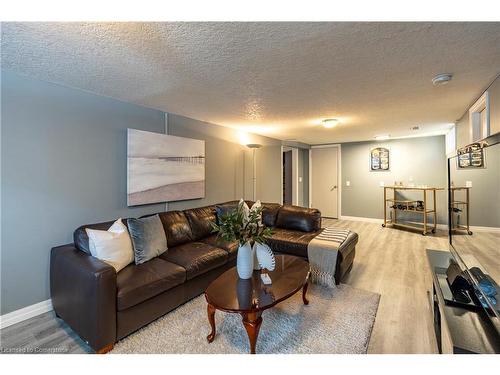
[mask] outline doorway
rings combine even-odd
[[[338,218],[338,200],[339,191],[338,180],[339,158],[339,145],[331,145],[333,146],[314,147],[310,150],[311,180],[311,193],[310,206],[320,210],[323,217],[334,218]]]
[[[292,160],[292,149],[287,151],[283,151],[283,204],[291,205],[293,202],[292,197],[292,192],[293,186],[292,188],[293,180],[292,175],[293,171]]]

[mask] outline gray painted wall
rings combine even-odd
[[[1,315],[20,308],[49,299],[49,253],[51,247],[71,242],[74,229],[82,224],[135,216],[164,211],[164,203],[130,208],[126,207],[126,128],[165,133],[164,112],[142,107],[2,71],[1,198],[2,202],[1,275]],[[239,133],[234,130],[180,116],[169,114],[169,134],[206,140],[206,195],[204,199],[169,203],[169,210],[195,207],[243,197],[252,198],[252,165],[251,150],[239,144]],[[258,186],[257,197],[267,201],[280,201],[280,141],[255,135],[248,135],[248,142],[265,145],[257,153],[258,178],[264,179]]]
[[[445,149],[445,137],[441,136],[403,139],[382,142],[371,142],[345,143],[341,145],[342,179],[342,215],[383,219],[383,189],[379,185],[380,181],[384,182],[386,186],[393,185],[395,181],[401,181],[406,185],[410,183],[409,178],[413,177],[413,183],[445,188],[447,181],[447,175]],[[369,167],[369,154],[371,147],[390,147],[390,172],[370,172]],[[438,214],[438,222],[447,223],[446,202],[447,198],[446,191],[437,192]],[[408,199],[420,199],[421,194],[407,193]],[[351,186],[346,186],[346,181],[350,181]],[[408,216],[408,220],[414,220],[414,217]]]
[[[52,84],[22,77],[2,70],[2,87],[1,192],[2,205],[1,220],[2,229],[1,250],[1,315],[49,298],[48,272],[49,268],[49,252],[51,247],[71,242],[73,230],[81,224],[109,220],[119,217],[137,216],[162,210],[165,205],[150,205],[130,209],[126,207],[126,131],[128,127],[157,132],[164,132],[164,121],[162,112]]]
[[[257,181],[256,198],[264,202],[281,202],[282,198],[282,181],[281,177],[282,167],[282,152],[281,143],[279,142],[275,145],[271,145],[260,148],[256,152],[256,171]]]

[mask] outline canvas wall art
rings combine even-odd
[[[132,129],[128,129],[127,140],[127,206],[201,198],[205,197],[205,141]]]

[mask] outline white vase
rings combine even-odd
[[[255,254],[259,267],[266,269],[269,271],[274,271],[275,267],[275,257],[272,251],[268,245],[264,244],[259,244],[257,243],[254,250]]]
[[[252,248],[249,242],[239,246],[237,256],[237,270],[238,274],[241,279],[248,279],[252,277],[253,269],[253,255]]]
[[[256,241],[253,245],[252,249],[253,265],[253,270],[259,270],[261,269],[257,256],[257,248],[258,244]]]

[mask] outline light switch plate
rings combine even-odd
[[[472,181],[466,181],[466,187],[471,188],[472,186]]]
[[[385,185],[384,181],[380,181],[379,184],[380,187],[384,187]]]
[[[346,186],[350,186],[350,181],[346,181]]]
[[[301,177],[299,177],[299,183],[302,183],[303,182],[303,178]]]

